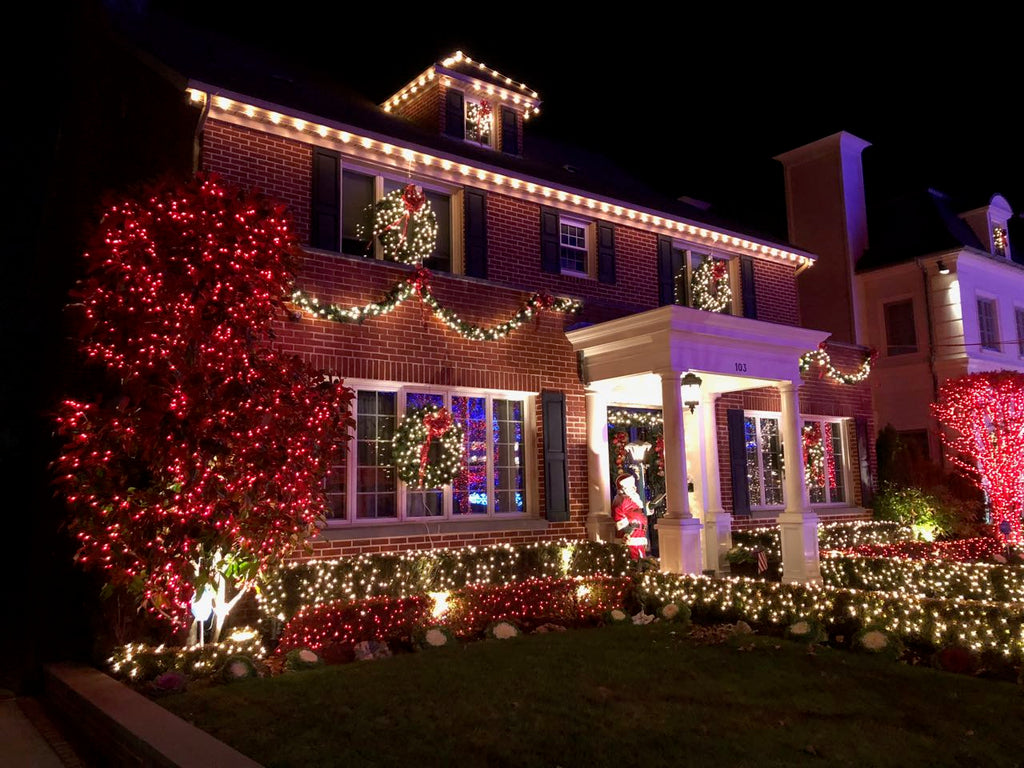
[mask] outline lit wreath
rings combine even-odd
[[[437,218],[421,186],[409,184],[402,189],[390,192],[372,207],[373,215],[372,237],[380,239],[385,258],[411,265],[418,265],[431,255],[435,248],[438,229]]]
[[[461,468],[463,453],[463,429],[454,419],[448,410],[434,405],[428,405],[411,410],[398,424],[392,443],[399,478],[414,489],[428,489],[439,488],[450,483]]]
[[[714,312],[724,312],[731,306],[732,294],[728,281],[728,266],[723,262],[704,256],[699,266],[695,271],[692,278],[692,292],[695,306],[699,309]]]

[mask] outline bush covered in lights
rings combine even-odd
[[[638,597],[647,604],[660,605],[674,600],[689,605],[695,618],[702,620],[742,620],[779,629],[802,619],[812,619],[820,623],[831,633],[846,635],[868,626],[880,626],[905,642],[914,642],[936,648],[958,643],[977,651],[993,652],[1018,663],[1024,658],[1024,612],[1019,604],[921,598],[898,592],[875,592],[795,584],[789,585],[746,579],[723,579],[648,572],[641,578]]]
[[[507,544],[485,547],[423,550],[400,553],[369,554],[329,561],[311,561],[285,565],[261,591],[258,598],[264,629],[274,635],[281,622],[287,621],[304,608],[321,603],[377,597],[399,598],[441,591],[449,591],[475,584],[503,584],[541,578],[588,576],[596,574],[619,576],[627,573],[630,563],[626,549],[619,544],[587,541],[556,541],[514,546]]]
[[[880,557],[862,557],[854,555],[823,556],[820,563],[824,585],[831,587],[905,593],[923,597],[1024,603],[1024,567],[983,563],[959,563],[946,560],[916,560]]]
[[[266,655],[259,633],[250,627],[244,627],[232,631],[226,640],[219,643],[183,647],[151,646],[143,644],[129,644],[119,647],[108,660],[109,669],[116,676],[138,682],[150,681],[167,672],[176,670],[189,677],[205,677],[221,672],[229,659],[240,657],[259,660]]]
[[[416,642],[425,626],[445,626],[456,637],[478,636],[496,621],[510,621],[522,627],[556,621],[575,625],[597,621],[611,609],[622,605],[632,590],[632,580],[625,578],[561,579],[548,578],[501,585],[475,585],[431,598],[423,595],[400,598],[379,597],[356,601],[342,600],[312,606],[298,613],[285,627],[277,651],[286,653],[295,648],[323,650],[333,658],[337,650],[366,640]]]

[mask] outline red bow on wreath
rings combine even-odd
[[[408,225],[411,217],[420,212],[426,202],[426,197],[422,187],[414,184],[408,184],[403,190],[401,197],[405,212],[400,218],[388,225],[387,229],[392,229],[396,228],[401,224],[402,231],[401,235],[402,241],[406,240],[407,236]]]
[[[427,436],[420,450],[420,458],[419,479],[421,486],[425,476],[429,455],[429,450],[432,440],[443,436],[454,424],[453,416],[447,409],[443,408],[435,412],[426,414],[423,419],[423,423],[427,430]]]

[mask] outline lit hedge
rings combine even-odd
[[[199,644],[185,647],[153,646],[142,644],[128,644],[117,648],[107,662],[112,673],[116,676],[135,681],[148,681],[165,672],[177,670],[194,677],[206,677],[220,670],[231,656],[243,656],[253,659],[262,659],[266,653],[258,632],[250,628],[244,627],[233,631],[226,640],[219,643]]]
[[[399,598],[431,592],[456,590],[471,584],[503,584],[539,578],[560,578],[596,575],[621,576],[631,567],[628,552],[620,544],[586,541],[554,541],[531,544],[422,550],[399,553],[365,554],[341,559],[287,564],[262,588],[257,597],[264,631],[275,634],[280,622],[286,622],[306,607],[341,600],[358,600],[377,597]]]
[[[398,598],[380,597],[354,601],[340,600],[311,606],[298,612],[284,629],[277,652],[285,653],[294,648],[307,647],[318,651],[329,646],[345,646],[368,640],[390,641],[412,639],[419,628],[427,626],[444,626],[457,636],[476,636],[494,621],[506,620],[521,624],[538,624],[548,622],[579,624],[600,619],[609,609],[621,606],[634,585],[629,578],[593,578],[589,579],[535,579],[504,585],[472,585],[444,595],[447,611],[440,615],[434,614],[435,600],[425,595]]]
[[[910,594],[922,597],[1024,603],[1024,567],[1001,565],[930,560],[915,560],[847,555],[821,557],[821,571],[825,586]]]
[[[903,640],[926,643],[938,648],[954,642],[978,651],[995,651],[1016,662],[1024,659],[1024,606],[1019,604],[921,598],[901,593],[864,591],[797,584],[788,585],[749,579],[713,579],[706,577],[656,573],[647,573],[641,578],[639,597],[651,605],[674,601],[688,604],[696,616],[711,619],[729,618],[767,625],[784,625],[809,616],[841,634],[869,625],[882,627]]]
[[[866,545],[884,545],[893,544],[912,538],[912,532],[910,528],[891,521],[854,521],[836,523],[818,524],[819,548],[823,550],[843,550]],[[770,554],[781,558],[781,545],[780,532],[777,524],[744,530],[733,531],[732,538],[734,546],[746,549],[766,549]]]

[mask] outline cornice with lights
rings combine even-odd
[[[703,247],[795,265],[801,268],[812,266],[816,258],[808,253],[780,248],[765,242],[756,242],[735,233],[643,208],[621,205],[618,201],[600,198],[579,190],[551,186],[536,178],[509,176],[507,171],[478,163],[470,164],[457,157],[392,143],[388,137],[334,123],[319,122],[317,117],[224,91],[192,80],[186,89],[190,100],[199,107],[209,103],[211,114],[232,123],[282,136],[330,146],[354,157],[405,173],[425,173],[436,179],[460,185],[471,179],[473,186],[546,205],[563,202],[567,213],[617,220],[629,226],[690,241]]]

